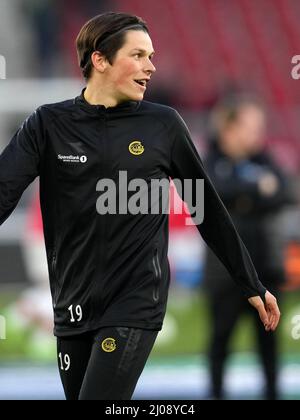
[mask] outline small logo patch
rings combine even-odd
[[[129,149],[130,153],[136,156],[143,154],[145,150],[144,145],[143,147],[142,142],[138,141],[134,141],[129,145]]]
[[[110,353],[116,350],[116,343],[115,339],[111,338],[106,338],[102,343],[102,345],[101,346],[104,352]]]
[[[81,164],[82,163],[86,163],[88,160],[87,156],[81,156],[80,159]]]
[[[84,156],[75,155],[77,156],[72,155],[68,155],[68,156],[59,154],[57,157],[58,157],[58,160],[62,161],[65,163],[76,163],[76,164],[80,163],[85,164],[88,160],[87,156],[82,155]]]

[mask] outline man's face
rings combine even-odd
[[[112,66],[108,66],[106,70],[106,85],[111,95],[119,102],[129,100],[142,101],[146,90],[146,86],[152,75],[156,70],[151,60],[152,60],[154,53],[152,42],[148,34],[140,30],[130,30],[125,36],[125,45],[118,51]]]
[[[259,152],[263,149],[265,140],[265,124],[266,124],[264,112],[259,108],[254,105],[251,104],[245,105],[239,110],[237,119],[226,127],[221,134],[222,141],[226,148],[226,150],[230,150],[233,156],[238,156],[241,158],[249,157]]]
[[[244,149],[249,155],[257,153],[264,147],[265,137],[266,124],[264,112],[259,108],[253,105],[247,105],[242,108],[239,114],[237,125],[239,132],[239,139]]]

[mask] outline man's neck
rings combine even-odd
[[[106,107],[106,108],[113,107],[114,107],[118,105],[118,103],[116,99],[107,95],[105,95],[105,93],[99,86],[92,82],[89,82],[84,93],[85,100],[90,104],[93,105],[102,105]]]

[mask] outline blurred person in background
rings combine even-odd
[[[205,180],[204,221],[196,226],[205,240],[224,263],[258,314],[267,332],[275,330],[279,322],[280,314],[276,299],[260,282],[249,255],[217,193],[210,182],[187,128],[179,114],[172,108],[143,100],[148,84],[156,69],[152,62],[154,51],[147,24],[137,16],[120,13],[105,13],[92,19],[83,26],[77,38],[78,61],[87,85],[78,97],[58,103],[41,106],[27,119],[0,156],[0,226],[9,217],[17,205],[23,192],[36,177],[40,176],[40,197],[52,296],[59,369],[67,400],[130,399],[160,330],[165,316],[170,278],[170,269],[167,256],[168,246],[168,215],[161,207],[163,192],[159,191],[159,212],[152,212],[152,202],[145,213],[140,207],[137,213],[129,211],[130,200],[117,192],[121,188],[125,171],[130,180],[143,180],[148,187],[140,191],[148,197],[152,179],[193,180],[192,194],[182,195],[192,210],[198,197],[195,185],[197,180]],[[102,214],[101,199],[106,204],[101,182],[108,179],[117,183],[114,198],[125,210],[116,211],[109,198],[107,211]]]
[[[45,0],[41,1],[37,0],[22,0],[19,4],[20,9],[29,24],[32,31],[34,48],[31,49],[35,52],[36,59],[34,62],[32,72],[35,72],[38,77],[49,77],[56,73],[56,66],[60,64],[59,58],[62,57],[59,39],[59,35],[62,29],[62,3],[57,0]]]
[[[34,48],[32,49],[36,58],[33,63],[32,73],[36,73],[38,77],[65,77],[66,72],[78,76],[78,68],[76,65],[76,55],[74,49],[74,38],[77,34],[78,28],[82,26],[86,20],[97,13],[104,11],[107,7],[107,0],[45,0],[20,0],[19,7],[20,13],[26,17],[32,31]],[[113,7],[113,3],[110,1],[109,7]]]
[[[53,321],[52,306],[50,294],[47,261],[44,242],[43,225],[38,194],[34,194],[28,213],[26,229],[22,243],[22,248],[25,264],[31,283],[30,287],[24,292],[18,302],[18,309],[23,316],[31,325],[36,327],[39,332],[43,332],[48,336],[53,331]]]
[[[16,300],[3,308],[3,312],[8,319],[10,334],[18,338],[22,337],[22,353],[39,360],[51,360],[55,354],[55,341],[53,338],[53,314],[49,283],[49,279],[43,232],[43,226],[38,194],[35,193],[29,206],[25,225],[22,231],[20,239],[22,254],[26,275],[31,282],[22,291]]]
[[[280,233],[281,226],[276,226],[277,215],[281,212],[284,206],[292,202],[290,191],[285,175],[265,150],[266,116],[263,107],[257,100],[239,96],[217,106],[212,119],[216,134],[211,142],[206,161],[206,167],[211,178],[249,251],[260,278],[264,281],[265,285],[275,296],[279,296],[279,287],[284,281],[283,246]],[[220,399],[224,398],[223,381],[224,366],[228,353],[228,345],[236,324],[243,312],[248,311],[247,305],[225,268],[208,249],[206,257],[204,273],[204,285],[209,297],[212,326],[212,331],[209,357],[210,361],[210,373],[213,398]],[[278,398],[277,370],[278,361],[276,337],[274,333],[267,334],[255,318],[259,352],[263,365],[266,384],[265,398],[273,400]]]

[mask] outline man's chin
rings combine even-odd
[[[144,97],[145,92],[141,91],[134,91],[136,92],[132,92],[129,96],[128,94],[128,100],[133,101],[141,101],[145,98]]]
[[[134,101],[142,101],[144,98],[144,94],[142,93],[138,94],[140,93],[134,95],[130,95],[132,96],[127,100]]]
[[[130,94],[126,95],[125,94],[121,100],[121,102],[134,101],[142,101],[144,98],[144,92],[137,92]]]

